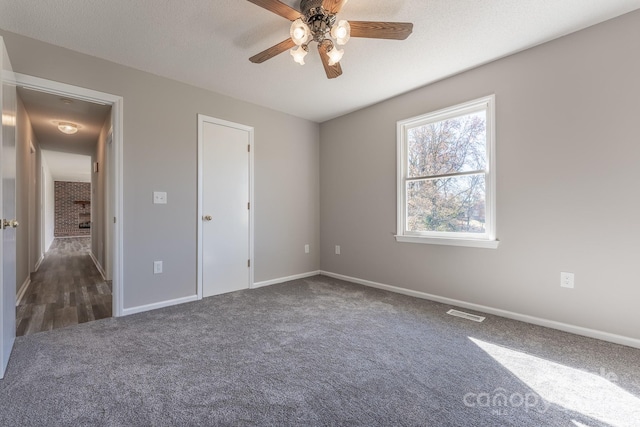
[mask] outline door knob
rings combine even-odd
[[[205,215],[204,217],[203,215],[203,220],[207,221],[211,221],[212,220],[212,216],[210,215]]]
[[[15,220],[11,220],[10,223],[12,228],[17,228],[19,225],[18,221],[14,219]]]

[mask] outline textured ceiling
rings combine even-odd
[[[251,64],[249,57],[287,38],[289,29],[288,21],[246,1],[195,0],[183,1],[157,0],[63,0],[53,1],[31,0],[0,0],[0,28],[190,84],[318,122],[324,121],[438,80],[456,73],[640,8],[639,0],[350,0],[339,15],[340,19],[414,22],[414,33],[405,41],[353,39],[345,46],[345,54],[341,64],[345,74],[334,80],[326,79],[319,57],[311,50],[303,67],[295,64],[287,52],[262,64]],[[298,1],[284,0],[289,5],[298,8]]]
[[[63,153],[56,151],[42,150],[42,153],[54,181],[85,182],[91,182],[91,156]]]

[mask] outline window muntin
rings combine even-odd
[[[493,164],[494,97],[491,96],[403,121],[398,122],[398,241],[403,236],[483,240],[495,240],[495,200]]]

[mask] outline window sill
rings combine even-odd
[[[449,238],[415,236],[397,235],[395,237],[397,242],[402,243],[408,243],[429,244],[440,245],[457,246],[481,248],[493,249],[497,249],[500,242],[499,240],[477,240],[473,239]]]

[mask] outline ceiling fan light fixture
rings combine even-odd
[[[345,45],[349,41],[350,37],[350,30],[351,30],[349,22],[346,20],[340,20],[331,30],[331,35],[336,41],[338,45]]]
[[[307,54],[308,53],[306,45],[301,45],[296,49],[291,49],[290,52],[295,62],[301,65],[305,65],[304,58]]]
[[[340,62],[344,54],[344,50],[339,49],[334,46],[331,50],[327,52],[329,59],[328,66],[332,66]]]
[[[62,132],[69,135],[74,134],[78,132],[78,127],[76,124],[67,122],[59,122],[58,125],[58,130]]]
[[[303,19],[297,18],[292,24],[290,30],[290,36],[292,40],[296,45],[300,46],[306,43],[311,35],[310,29],[306,23],[301,20]]]
[[[348,0],[300,0],[298,9],[287,4],[294,1],[285,2],[281,0],[247,0],[252,3],[286,19],[290,22],[290,37],[275,45],[249,58],[252,63],[260,64],[288,50],[297,63],[304,64],[304,58],[307,53],[309,43],[316,42],[323,67],[328,79],[333,79],[342,75],[342,68],[340,62],[345,52],[337,47],[345,45],[351,37],[396,40],[404,40],[413,32],[413,24],[409,22],[357,21],[338,20],[337,17]]]

